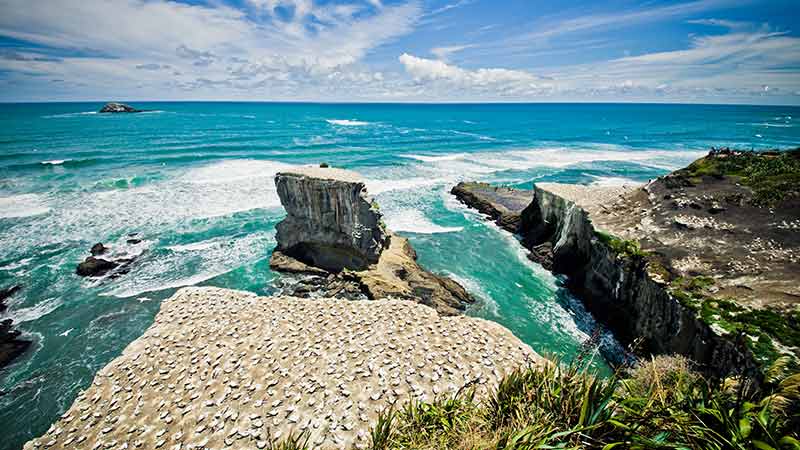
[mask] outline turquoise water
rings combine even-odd
[[[552,276],[527,259],[514,238],[458,204],[447,192],[456,181],[477,179],[524,188],[539,180],[603,184],[647,180],[684,165],[703,154],[713,144],[749,148],[790,147],[800,144],[800,108],[780,107],[653,105],[352,105],[231,103],[148,103],[135,105],[155,111],[134,115],[97,115],[102,103],[0,104],[0,288],[18,282],[24,290],[11,300],[7,313],[35,343],[29,352],[0,374],[0,448],[19,448],[28,438],[42,433],[101,368],[150,325],[162,299],[186,284],[213,285],[270,294],[277,275],[269,271],[268,260],[274,244],[274,225],[284,216],[272,180],[275,172],[293,165],[323,162],[360,171],[383,209],[387,226],[411,239],[425,268],[457,278],[481,301],[468,313],[500,322],[540,353],[553,353],[569,360],[596,326]],[[130,273],[114,281],[92,282],[74,276],[75,266],[98,240],[140,256]],[[128,233],[139,232],[142,244],[125,245]],[[615,352],[613,338],[604,333],[605,350]]]

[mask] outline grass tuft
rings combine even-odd
[[[516,371],[505,377],[484,402],[475,402],[472,392],[460,393],[450,398],[438,398],[429,403],[411,402],[398,411],[382,415],[373,431],[373,450],[424,449],[430,450],[469,449],[519,450],[563,448],[699,449],[748,449],[752,448],[799,449],[800,413],[800,374],[789,372],[789,362],[781,358],[774,364],[763,390],[758,390],[748,379],[708,380],[693,372],[688,361],[681,357],[656,357],[624,373],[619,372],[606,380],[573,365],[563,366],[556,363]]]

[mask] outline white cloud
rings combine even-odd
[[[543,80],[533,74],[523,71],[498,68],[481,68],[472,70],[466,69],[437,60],[421,58],[405,53],[398,58],[408,73],[418,82],[422,83],[426,82],[443,83],[459,89],[469,89],[499,95],[515,95],[532,94],[550,86],[539,83]]]
[[[411,31],[422,10],[417,0],[390,6],[375,0],[334,5],[326,3],[318,5],[310,0],[249,0],[251,13],[214,2],[210,5],[189,5],[176,2],[140,0],[54,0],[46,2],[31,2],[27,0],[0,0],[0,34],[55,49],[60,58],[49,60],[32,48],[28,60],[0,55],[0,67],[15,74],[7,83],[37,81],[29,74],[37,74],[39,79],[55,78],[65,80],[63,89],[83,85],[92,86],[101,94],[104,89],[130,92],[133,98],[141,91],[173,93],[171,88],[200,89],[210,86],[225,86],[231,89],[249,89],[258,81],[273,80],[269,94],[276,95],[296,89],[291,83],[315,77],[324,80],[325,75],[332,72],[364,71],[356,66],[370,51]],[[219,95],[220,90],[206,89]]]
[[[449,46],[435,47],[430,50],[430,53],[434,55],[441,60],[446,61],[448,60],[451,54],[460,52],[467,49],[471,48],[475,45],[459,45],[455,46]]]

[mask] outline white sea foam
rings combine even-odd
[[[345,119],[326,119],[326,122],[332,125],[341,126],[363,126],[370,125],[370,122],[361,121],[357,120]]]
[[[466,132],[455,130],[449,130],[453,133],[459,135],[467,136],[477,138],[480,140],[489,141],[495,141],[495,139],[491,137],[474,133]]]
[[[18,269],[27,266],[32,260],[32,258],[25,258],[16,262],[8,264],[4,266],[0,266],[0,270],[5,271],[10,271]]]
[[[108,284],[110,289],[102,294],[118,297],[133,297],[144,293],[197,284],[225,273],[264,257],[275,243],[274,232],[256,232],[237,239],[223,238],[206,241],[203,246],[195,246],[191,251],[177,251],[165,254],[153,252],[145,253],[131,268],[131,272]]]
[[[432,178],[413,177],[415,178],[395,179],[366,179],[365,183],[368,193],[372,195],[377,195],[393,191],[400,191],[417,189],[444,183],[444,180]]]
[[[468,155],[465,153],[452,153],[454,154],[438,155],[428,155],[410,154],[398,155],[405,158],[419,160],[417,161],[429,162],[450,161],[455,160],[462,159]]]
[[[15,218],[35,216],[47,213],[51,209],[46,203],[42,196],[35,194],[20,194],[7,197],[0,197],[0,218]]]
[[[49,314],[62,305],[62,301],[57,298],[49,298],[42,301],[33,306],[26,308],[17,309],[10,312],[7,317],[12,319],[17,324],[36,320]]]
[[[459,276],[448,271],[446,275],[458,283],[467,290],[470,294],[478,299],[479,303],[471,308],[479,307],[484,309],[491,317],[498,318],[502,317],[498,304],[491,295],[488,294],[483,288],[480,283],[472,279]]]
[[[55,118],[62,118],[75,117],[89,115],[93,115],[98,114],[98,111],[86,111],[84,112],[79,112],[67,113],[51,115],[42,116],[42,118],[48,118],[46,119]]]
[[[57,160],[41,161],[40,163],[44,165],[60,165],[68,161],[70,161],[70,159],[65,159],[67,160]]]
[[[189,252],[205,250],[212,247],[217,243],[213,240],[209,240],[193,243],[180,245],[168,246],[167,248],[173,251],[180,252]]]
[[[444,233],[461,231],[463,227],[447,227],[438,225],[429,220],[421,211],[414,209],[404,209],[387,213],[384,218],[389,228],[394,231],[427,234]]]
[[[330,145],[339,142],[337,139],[316,135],[306,139],[294,137],[293,140],[294,145],[302,147],[309,146],[313,146]]]

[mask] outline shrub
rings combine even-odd
[[[613,448],[716,449],[800,449],[798,438],[800,410],[800,374],[788,372],[788,359],[778,358],[760,390],[751,379],[710,380],[692,372],[688,360],[680,357],[656,357],[639,365],[625,374],[618,372],[606,380],[573,365],[563,366],[556,363],[519,370],[505,377],[484,402],[476,402],[470,393],[461,393],[451,398],[439,398],[429,403],[412,402],[399,410],[383,415],[373,431],[373,449],[486,449],[593,448],[608,450]]]

